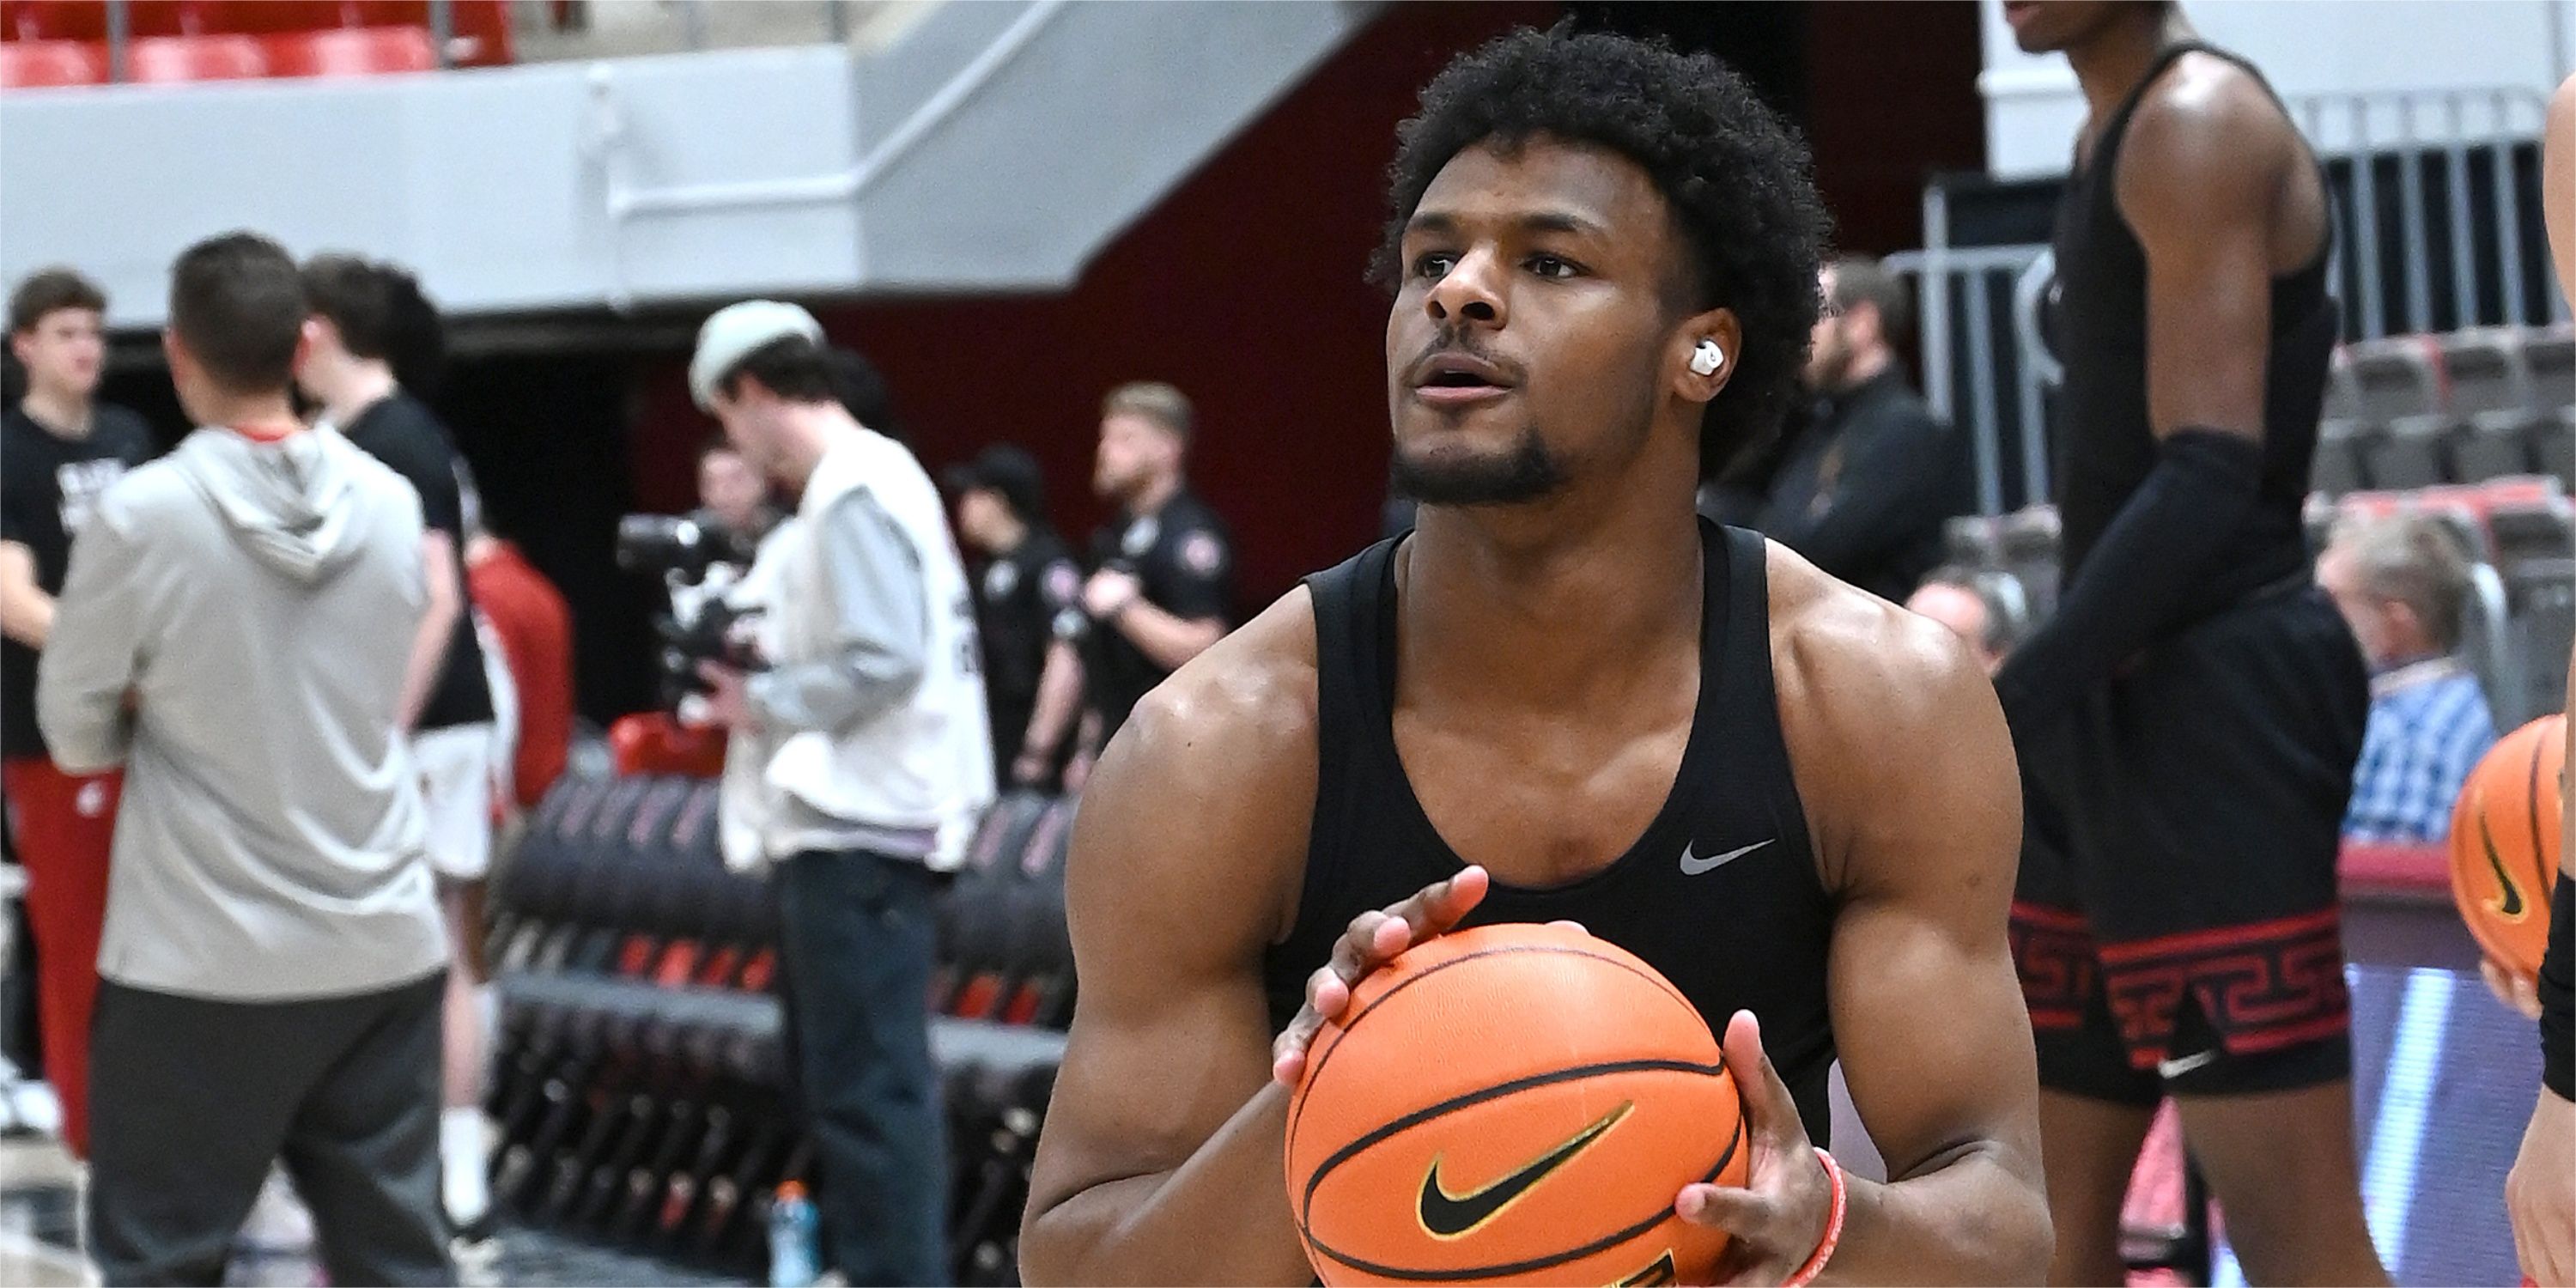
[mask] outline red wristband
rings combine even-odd
[[[1844,1172],[1830,1153],[1819,1146],[1815,1151],[1827,1174],[1831,1187],[1831,1202],[1827,1224],[1819,1244],[1807,1261],[1784,1282],[1784,1288],[1800,1288],[1811,1283],[1823,1270],[1838,1246],[1846,1218],[1848,1193]]]

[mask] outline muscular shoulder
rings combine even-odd
[[[1778,705],[1796,779],[1828,884],[1839,888],[1849,876],[1846,858],[1877,821],[1903,808],[1896,801],[1952,795],[1954,786],[2011,775],[2012,753],[1992,686],[1961,642],[1942,626],[1827,576],[1795,553],[1773,542],[1768,548],[1771,647]]]
[[[1086,792],[1074,859],[1070,880],[1197,892],[1181,903],[1221,898],[1241,911],[1240,935],[1266,942],[1285,930],[1302,870],[1316,783],[1317,716],[1314,617],[1311,597],[1301,587],[1196,657],[1143,699],[1106,750]]]
[[[2297,163],[2303,154],[2296,130],[2276,100],[2248,68],[2204,52],[2182,56],[2146,90],[2130,119],[2119,154],[2118,191],[2123,207],[2183,213],[2259,198],[2268,200],[2286,167]]]
[[[1316,712],[1315,622],[1311,595],[1300,587],[1187,663],[1142,701],[1118,741],[1134,740],[1160,758],[1197,758],[1199,747],[1226,750],[1274,749],[1280,739],[1301,741],[1306,750],[1313,749]]]

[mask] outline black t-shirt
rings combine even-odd
[[[1056,637],[1080,632],[1081,572],[1066,544],[1052,532],[1037,532],[1013,550],[993,558],[976,576],[976,601],[997,767],[1006,772],[1019,754],[1031,719],[1047,652]]]
[[[340,429],[349,440],[404,477],[419,494],[426,528],[445,533],[450,541],[460,605],[464,595],[462,495],[457,472],[457,454],[447,430],[424,404],[399,390],[373,404]],[[420,730],[434,730],[495,719],[481,651],[469,611],[459,613],[443,668],[416,723]]]
[[[152,435],[142,418],[123,408],[100,404],[93,409],[90,433],[79,439],[58,437],[16,406],[0,418],[0,538],[26,546],[32,553],[39,588],[51,596],[60,594],[67,572],[72,542],[91,513],[98,497],[127,470],[153,455]],[[38,652],[11,639],[0,647],[0,755],[14,757],[47,755],[34,708]]]
[[[1095,532],[1090,550],[1092,569],[1117,568],[1140,577],[1144,600],[1182,619],[1230,619],[1233,604],[1231,535],[1216,514],[1186,490],[1176,494],[1155,514],[1123,517]],[[1091,706],[1101,713],[1103,742],[1120,727],[1138,702],[1168,675],[1111,624],[1093,624],[1086,659]]]

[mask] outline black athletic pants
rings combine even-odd
[[[273,1161],[281,1161],[315,1220],[321,1260],[333,1284],[453,1285],[439,1214],[438,1127],[444,972],[392,990],[325,999],[253,1003],[212,1001],[103,983],[92,1026],[91,1247],[106,1284],[221,1284],[232,1241],[255,1201]]]

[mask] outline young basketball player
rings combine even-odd
[[[2121,1283],[2117,1222],[2138,1150],[2160,1099],[2176,1098],[2189,1142],[2228,1214],[2228,1233],[2251,1280],[2267,1283],[2386,1283],[2362,1217],[2352,1136],[2349,1023],[2337,914],[2336,853],[2368,704],[2364,664],[2347,629],[2312,580],[2300,519],[2337,315],[2325,281],[2331,231],[2320,167],[2261,78],[2241,61],[2202,45],[2170,4],[2127,3],[2006,4],[2020,47],[2068,54],[2090,107],[2055,229],[2059,347],[2065,370],[2057,496],[2066,534],[2066,584],[2057,613],[2002,667],[1997,681],[2034,799],[2034,843],[2021,868],[2013,935],[2038,1039],[2057,1283]]]
[[[2004,936],[2019,809],[2007,736],[1985,678],[1943,629],[1834,581],[1755,535],[1702,526],[1692,507],[1701,470],[1772,427],[1805,355],[1823,219],[1802,147],[1726,67],[1618,36],[1558,31],[1509,35],[1448,67],[1402,132],[1382,271],[1396,288],[1385,344],[1398,483],[1423,502],[1417,531],[1313,579],[1157,689],[1101,760],[1074,837],[1068,888],[1081,999],[1034,1175],[1022,1251],[1029,1282],[1310,1282],[1283,1181],[1286,1110],[1307,1042],[1361,978],[1405,948],[1462,924],[1570,919],[1650,961],[1719,1032],[1744,1089],[1753,1146],[1746,1187],[1689,1186],[1673,1197],[1681,1216],[1732,1231],[1731,1282],[1776,1283],[1823,1268],[1848,1281],[2035,1282],[2049,1250],[2035,1134],[2034,1065]],[[1822,1160],[1827,1068],[1837,1055],[1892,1181],[1849,1180],[1839,1244],[1826,1239],[1837,1181]]]
[[[2576,805],[2569,806],[2562,819],[2561,871],[2554,889],[2548,946],[2539,978],[2544,1082],[2505,1190],[2522,1269],[2543,1285],[2576,1282],[2576,881],[2569,878],[2576,860]],[[2576,300],[2576,76],[2561,84],[2551,101],[2544,139],[2543,202],[2548,236],[2562,294]],[[2576,659],[2572,659],[2568,711],[2576,714]],[[2569,759],[2576,762],[2576,721],[2569,726]]]

